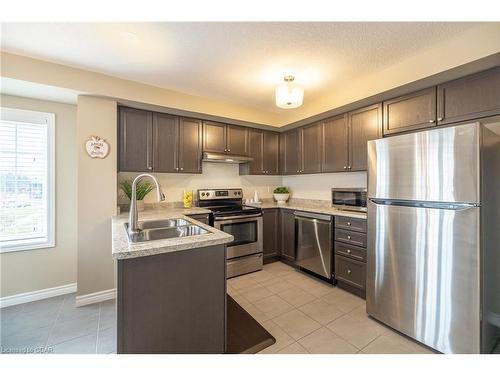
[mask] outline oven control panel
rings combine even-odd
[[[199,189],[198,192],[198,200],[206,200],[227,199],[242,199],[243,195],[242,189]]]

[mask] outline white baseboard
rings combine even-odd
[[[76,296],[76,306],[79,307],[104,301],[114,299],[116,298],[116,289],[114,288],[112,289],[106,290],[88,294],[79,296]]]
[[[73,293],[77,291],[77,283],[73,283],[57,287],[50,288],[8,296],[0,298],[0,308],[2,308],[35,301],[58,296],[66,294]]]

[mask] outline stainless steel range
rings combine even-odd
[[[243,192],[242,189],[237,189],[200,189],[197,194],[198,200],[198,206],[210,209],[213,214],[213,226],[218,229],[234,236],[234,240],[227,245],[227,277],[229,278],[262,269],[263,265],[262,216],[262,210],[259,208],[242,205]]]

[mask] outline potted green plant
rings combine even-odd
[[[137,210],[142,212],[144,209],[144,204],[143,200],[147,194],[153,190],[154,186],[148,181],[139,180],[136,186],[136,190]],[[119,185],[124,194],[130,199],[132,194],[132,180],[122,180]]]
[[[290,193],[287,187],[281,186],[276,188],[275,188],[273,192],[274,199],[277,201],[277,204],[285,204],[289,198],[290,194]]]

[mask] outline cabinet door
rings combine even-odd
[[[431,88],[407,95],[384,102],[383,117],[383,131],[385,135],[431,127],[436,125],[436,87]]]
[[[275,175],[279,174],[279,134],[274,132],[263,131],[263,169],[266,173],[264,174]]]
[[[347,170],[348,162],[348,156],[347,115],[341,115],[325,120],[323,124],[323,139],[322,137],[323,144],[322,149],[323,153],[322,162],[322,172],[339,172]]]
[[[241,166],[247,168],[247,174],[256,175],[264,174],[263,169],[263,133],[261,130],[251,129],[249,131],[249,156],[254,159],[247,165]]]
[[[179,136],[178,140],[179,144],[178,163],[179,172],[190,173],[201,173],[202,171],[201,161],[202,155],[202,121],[200,120],[188,118],[180,118],[179,123]]]
[[[225,124],[210,122],[203,122],[203,151],[224,153],[226,150],[226,126]]]
[[[301,173],[317,173],[321,172],[322,144],[322,128],[320,123],[314,125],[305,127],[301,129],[301,135],[300,139],[301,143],[301,153],[302,165],[300,169]]]
[[[500,66],[499,67],[453,81],[438,86],[438,124],[445,124],[472,119],[491,116],[500,114]]]
[[[279,215],[279,209],[263,209],[263,250],[264,258],[272,257],[278,255],[278,251]]]
[[[226,135],[227,143],[227,153],[235,155],[248,155],[248,128],[237,126],[227,125],[227,131]]]
[[[298,174],[300,170],[300,155],[299,134],[299,130],[295,129],[284,134],[284,174]]]
[[[178,162],[177,158],[178,152],[178,118],[179,117],[161,113],[153,113],[153,168],[155,172],[176,172],[178,167]]]
[[[119,171],[128,171],[135,172],[150,171],[153,169],[152,152],[152,112],[123,107],[119,107]]]
[[[282,233],[281,246],[281,256],[288,260],[295,261],[295,218],[292,210],[281,209],[281,229]]]
[[[280,133],[279,136],[279,170],[280,174],[287,174],[286,171],[285,161],[286,141],[285,133]]]
[[[382,114],[382,104],[377,104],[355,111],[348,113],[349,119],[349,164],[347,169],[350,171],[363,171],[367,170],[367,141],[379,138],[381,136]]]

